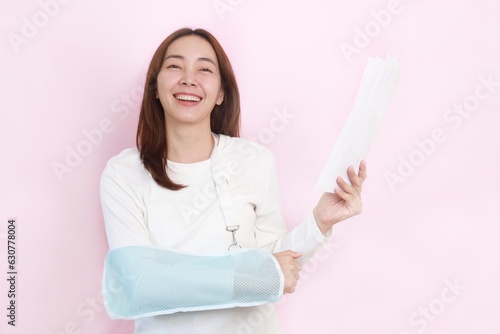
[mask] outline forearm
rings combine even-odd
[[[283,279],[279,266],[273,256],[264,251],[254,250],[243,250],[216,256],[205,256],[185,254],[150,247],[130,246],[110,251],[106,259],[103,283],[103,292],[106,308],[111,318],[132,319],[161,314],[167,314],[182,311],[194,311],[210,309],[219,309],[240,306],[251,306],[278,301],[283,292]]]
[[[333,226],[326,224],[323,223],[320,218],[316,208],[314,208],[312,213],[317,226],[320,232],[325,236],[326,236],[331,233]]]
[[[328,229],[325,233],[321,230],[315,219],[314,215],[311,211],[301,224],[282,236],[272,243],[263,247],[273,253],[275,253],[287,250],[292,250],[301,253],[302,255],[298,260],[299,264],[303,264],[313,257],[323,244],[328,241],[332,234],[332,229]]]

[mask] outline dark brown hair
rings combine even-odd
[[[182,28],[169,35],[160,45],[156,51],[150,63],[146,78],[144,93],[141,107],[136,138],[136,144],[140,152],[140,157],[144,166],[159,186],[172,190],[178,190],[186,187],[172,181],[167,174],[167,140],[164,110],[160,102],[156,97],[157,89],[157,76],[161,69],[167,49],[173,41],[185,36],[196,35],[206,40],[213,48],[217,57],[221,78],[221,83],[224,94],[224,101],[219,105],[215,105],[210,116],[210,124],[212,132],[238,138],[240,127],[240,97],[234,73],[228,57],[215,37],[206,30],[198,29]]]

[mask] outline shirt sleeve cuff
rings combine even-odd
[[[320,230],[315,219],[312,211],[310,211],[310,212],[306,219],[308,225],[308,229],[316,239],[319,243],[323,243],[327,241],[332,237],[333,233],[333,227],[328,230],[326,234],[323,234]]]

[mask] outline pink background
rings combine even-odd
[[[132,322],[110,321],[99,298],[103,259],[107,250],[98,192],[99,175],[108,159],[134,143],[141,87],[147,66],[156,47],[170,33],[183,26],[207,28],[219,39],[233,63],[242,95],[243,137],[253,137],[273,151],[277,160],[284,216],[290,228],[300,223],[321,195],[313,189],[335,140],[352,106],[368,56],[394,54],[401,60],[402,74],[396,95],[367,160],[369,176],[364,187],[362,215],[336,226],[333,253],[304,268],[300,289],[277,305],[284,334],[320,333],[371,334],[457,333],[500,333],[500,180],[499,171],[500,131],[500,1],[491,0],[395,1],[287,1],[283,0],[159,1],[2,1],[0,13],[0,102],[1,106],[0,139],[2,148],[0,204],[0,267],[7,272],[5,236],[8,218],[17,218],[18,300],[17,327],[6,326],[7,281],[0,279],[1,333],[132,333]],[[473,103],[480,76],[498,83],[469,116],[447,122],[444,118],[455,104]],[[391,188],[386,178],[388,172],[397,173],[402,160],[411,158],[419,165]],[[354,45],[355,36],[367,28],[372,37],[349,58],[340,51],[342,43]],[[416,141],[427,141],[438,127],[446,140],[435,144],[428,156],[418,152]],[[86,153],[58,178],[53,168],[54,163],[64,164],[70,149]],[[269,130],[277,112],[294,115],[275,132]],[[14,33],[21,37],[27,22],[39,24],[38,31],[25,29],[27,38],[15,47],[10,41]],[[381,24],[373,17],[389,6],[394,13]],[[217,13],[216,4],[227,5],[225,13]],[[90,147],[85,133],[93,135]]]

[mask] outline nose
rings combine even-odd
[[[182,78],[181,76],[180,84],[184,86],[196,86],[196,80],[194,76],[191,71],[185,71],[183,74]]]

